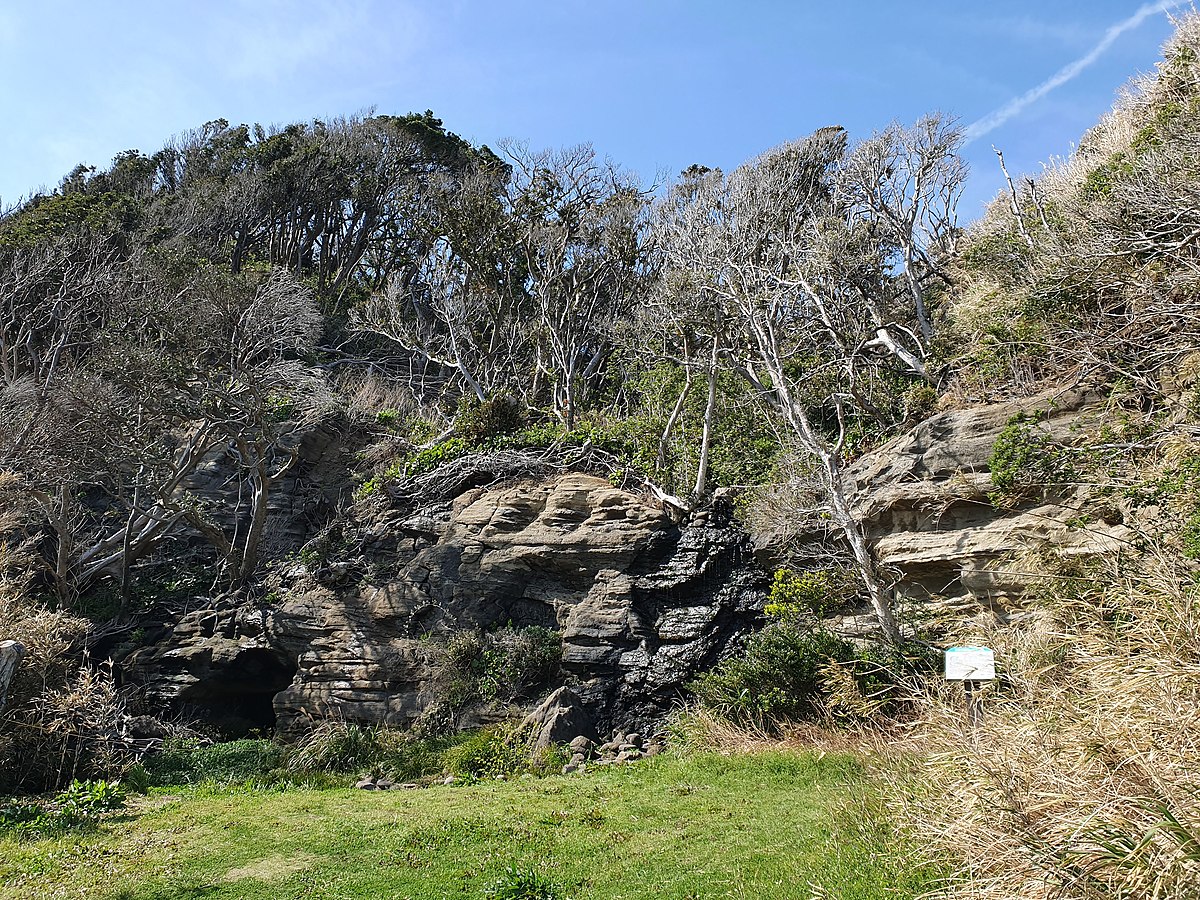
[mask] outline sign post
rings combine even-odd
[[[947,648],[944,655],[945,661],[945,677],[947,681],[959,681],[963,682],[966,701],[968,721],[972,728],[978,725],[982,716],[982,709],[978,692],[984,683],[995,679],[995,660],[994,653],[990,648],[966,646]]]

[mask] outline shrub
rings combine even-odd
[[[460,743],[448,749],[442,758],[446,771],[455,775],[479,778],[492,778],[511,775],[530,770],[530,753],[511,727],[496,726],[482,729],[472,734]]]
[[[20,707],[14,706],[5,712],[10,716],[4,734],[0,735],[0,790],[37,792],[55,789],[75,779],[119,779],[127,767],[139,759],[140,751],[136,743],[127,736],[124,726],[128,719],[124,700],[116,689],[109,672],[80,668],[61,685],[52,686]]]
[[[557,673],[562,651],[561,638],[556,631],[538,626],[519,628],[509,626],[490,633],[480,631],[455,633],[445,645],[441,667],[446,700],[453,709],[460,709],[473,703],[494,700],[510,702],[531,697],[550,682]]]
[[[1052,440],[1049,434],[1037,427],[1035,418],[1022,413],[1012,418],[998,436],[988,460],[989,470],[994,491],[990,498],[997,504],[1017,502],[1037,490],[1045,490],[1074,479],[1072,468],[1063,447]]]
[[[1181,552],[1187,558],[1193,560],[1200,559],[1200,453],[1189,453],[1175,462],[1167,473],[1153,480],[1146,499],[1163,505],[1171,512],[1173,520],[1178,522],[1178,541]]]
[[[853,575],[843,570],[831,569],[816,569],[797,573],[785,568],[775,572],[764,611],[770,616],[777,618],[809,618],[822,619],[851,599],[857,590],[857,582]]]
[[[797,621],[784,619],[770,624],[750,638],[740,653],[723,661],[713,670],[698,677],[690,687],[705,706],[740,723],[760,725],[784,719],[812,716],[821,710],[822,669],[831,662],[846,663],[854,658],[854,649],[850,644],[828,631],[809,627]]]
[[[525,416],[521,404],[511,397],[501,395],[491,397],[481,403],[474,398],[466,398],[460,403],[455,422],[456,434],[466,442],[476,445],[519,430],[525,423]]]
[[[1200,642],[1196,611],[1200,590],[1195,569],[1169,548],[1152,544],[1144,555],[1131,551],[1085,562],[1067,557],[1024,559],[1020,563],[1045,575],[1036,612],[1007,622],[978,618],[964,640],[993,647],[1005,664],[1005,680],[987,697],[983,718],[973,725],[963,719],[960,693],[933,697],[922,730],[930,752],[919,783],[905,793],[906,813],[916,838],[936,852],[961,860],[967,896],[984,900],[1043,900],[1047,897],[1194,900],[1200,866],[1200,783],[1200,693],[1194,688]]]

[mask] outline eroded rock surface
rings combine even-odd
[[[1,640],[0,645],[0,712],[5,708],[9,688],[17,669],[24,657],[26,652],[24,645],[17,641],[11,640]]]
[[[382,502],[343,523],[339,533],[325,542],[321,560],[292,565],[269,604],[208,609],[185,615],[171,635],[131,660],[130,673],[164,703],[226,709],[248,678],[258,686],[246,718],[262,715],[261,696],[269,691],[279,726],[286,730],[303,728],[309,719],[329,717],[409,726],[443,697],[438,675],[444,640],[457,631],[541,625],[562,634],[561,673],[598,729],[660,718],[681,696],[682,686],[760,619],[764,574],[753,564],[745,535],[718,515],[692,527],[677,525],[653,503],[591,475],[568,473],[483,484],[449,478],[442,494],[415,505],[404,499]],[[257,674],[230,676],[245,671],[252,661]]]
[[[1000,608],[1021,597],[1030,580],[1013,561],[1025,552],[1053,546],[1059,553],[1089,555],[1113,552],[1134,536],[1117,510],[1100,510],[1090,503],[1086,488],[1070,485],[1011,506],[993,503],[988,460],[1003,429],[1020,413],[1036,417],[1037,427],[1062,446],[1080,446],[1099,408],[1101,398],[1082,391],[1048,393],[1034,398],[941,413],[858,461],[850,472],[856,485],[855,504],[882,564],[901,575],[896,591],[903,597],[955,606],[993,605]]]

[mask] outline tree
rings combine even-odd
[[[222,444],[226,460],[233,465],[239,485],[230,525],[224,526],[191,501],[172,504],[222,555],[229,582],[241,587],[249,582],[257,570],[273,486],[298,460],[300,435],[330,410],[331,396],[324,375],[304,360],[315,348],[322,320],[313,294],[286,271],[278,268],[258,284],[210,272],[192,285],[190,300],[208,310],[208,320],[200,331],[211,343],[209,352],[200,358],[200,365],[189,375],[186,399],[191,405],[191,421]]]
[[[711,262],[720,253],[714,243],[723,179],[721,171],[695,165],[683,172],[681,180],[654,209],[653,225],[662,273],[639,318],[656,337],[654,352],[684,367],[685,381],[659,441],[659,465],[663,463],[667,443],[682,413],[697,372],[703,373],[707,389],[693,497],[699,501],[708,491],[709,462],[717,407],[717,382],[727,325],[724,306],[704,278],[711,276]]]
[[[913,290],[923,285],[915,267],[934,263],[924,222],[952,222],[952,204],[944,215],[925,211],[933,176],[925,165],[955,143],[951,137],[937,144],[938,152],[906,154],[882,152],[886,147],[907,146],[896,129],[848,153],[845,130],[827,127],[806,139],[776,147],[727,176],[693,170],[661,209],[655,220],[677,295],[668,314],[677,327],[695,327],[698,312],[712,332],[712,355],[739,373],[765,403],[782,417],[800,448],[812,459],[830,522],[841,534],[885,638],[894,643],[900,640],[887,588],[853,508],[844,472],[850,423],[863,413],[886,421],[888,416],[871,401],[871,390],[888,358],[924,375],[919,358],[888,338],[897,333],[925,336],[925,307]],[[908,312],[894,300],[897,278],[890,273],[895,254],[912,261],[913,274],[901,273],[913,303]],[[879,183],[869,190],[867,179],[872,172]],[[941,133],[924,125],[919,134]],[[953,174],[957,167],[946,162],[944,171]],[[888,165],[868,165],[886,157]]]
[[[590,146],[582,145],[557,152],[534,153],[516,144],[505,148],[514,170],[509,199],[516,242],[524,257],[527,285],[539,337],[535,384],[544,376],[550,381],[553,408],[569,430],[573,427],[581,407],[597,384],[612,348],[611,327],[616,320],[627,315],[649,279],[647,199],[631,176],[600,160]]]
[[[511,222],[503,191],[508,169],[485,163],[455,179],[435,178],[429,186],[430,202],[421,226],[420,252],[414,254],[409,264],[392,272],[385,285],[351,313],[357,329],[387,338],[413,356],[412,380],[418,396],[427,395],[433,387],[447,394],[452,409],[464,395],[482,401],[496,392],[525,397],[530,405],[536,402],[531,388],[535,335],[529,325],[533,315],[525,288],[523,258],[512,238]]]
[[[941,261],[949,256],[958,235],[956,209],[967,175],[966,165],[957,154],[963,134],[953,121],[939,114],[927,115],[909,129],[895,123],[856,146],[842,164],[836,181],[837,205],[850,231],[863,228],[881,244],[875,258],[885,266],[886,277],[875,278],[875,290],[861,290],[861,300],[870,314],[877,343],[902,361],[909,370],[930,382],[935,380],[925,367],[934,337],[934,322],[928,301],[930,282],[939,281],[948,286],[950,281]],[[905,290],[908,302],[900,302],[894,290],[900,284]]]

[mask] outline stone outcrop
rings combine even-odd
[[[364,504],[281,575],[269,601],[255,605],[224,603],[187,614],[155,646],[136,653],[126,669],[164,704],[190,706],[201,713],[238,715],[260,727],[275,717],[283,730],[303,728],[311,718],[328,716],[406,726],[431,713],[444,698],[445,679],[441,667],[446,641],[457,632],[538,626],[561,635],[560,682],[569,683],[579,702],[573,706],[597,729],[656,721],[680,699],[683,685],[759,622],[765,576],[753,563],[747,537],[724,516],[711,515],[695,525],[677,524],[655,503],[590,475],[570,472],[549,477],[510,477],[473,471],[467,462],[442,474],[440,489],[419,499],[401,497]],[[476,721],[512,714],[512,709],[482,709]]]
[[[9,688],[17,669],[24,657],[26,652],[24,645],[14,640],[2,640],[0,644],[0,712],[5,708]]]
[[[360,503],[278,572],[261,603],[223,601],[189,613],[132,658],[127,671],[165,705],[184,706],[231,727],[304,728],[312,718],[331,717],[406,726],[449,714],[461,724],[478,724],[529,712],[538,695],[511,694],[515,701],[446,708],[455,673],[443,671],[447,644],[455,634],[538,627],[559,635],[561,667],[540,693],[566,686],[537,723],[557,735],[598,734],[619,727],[647,730],[678,701],[684,685],[760,623],[766,578],[745,535],[720,505],[680,523],[655,503],[586,473],[555,470],[516,454],[463,459],[404,484],[403,491]],[[1086,488],[1067,485],[1011,505],[993,503],[988,461],[999,435],[1018,413],[1035,414],[1038,428],[1061,446],[1078,445],[1094,423],[1103,398],[1076,391],[940,413],[855,463],[848,472],[856,511],[884,570],[895,573],[897,598],[934,605],[956,615],[984,604],[1003,612],[1019,599],[1028,582],[1018,563],[1022,553],[1051,545],[1059,552],[1087,555],[1111,552],[1133,537],[1120,512],[1092,502]],[[848,615],[840,624],[848,633],[872,629],[870,615]]]
[[[1029,580],[1011,561],[1026,552],[1052,545],[1059,553],[1091,555],[1113,552],[1133,537],[1118,511],[1089,505],[1088,489],[1069,485],[1009,507],[993,503],[988,460],[1003,429],[1020,413],[1037,417],[1037,425],[1051,440],[1065,446],[1078,446],[1103,399],[1080,390],[941,413],[858,461],[849,472],[855,484],[855,506],[882,565],[900,574],[897,591],[902,598],[943,603],[951,608],[981,604],[1001,608],[1021,597]],[[1085,525],[1081,524],[1085,507],[1090,512]]]
[[[553,745],[566,744],[581,737],[586,740],[595,736],[595,726],[580,697],[568,687],[560,687],[547,696],[523,721],[522,728],[533,735],[533,747],[535,751],[545,749]]]

